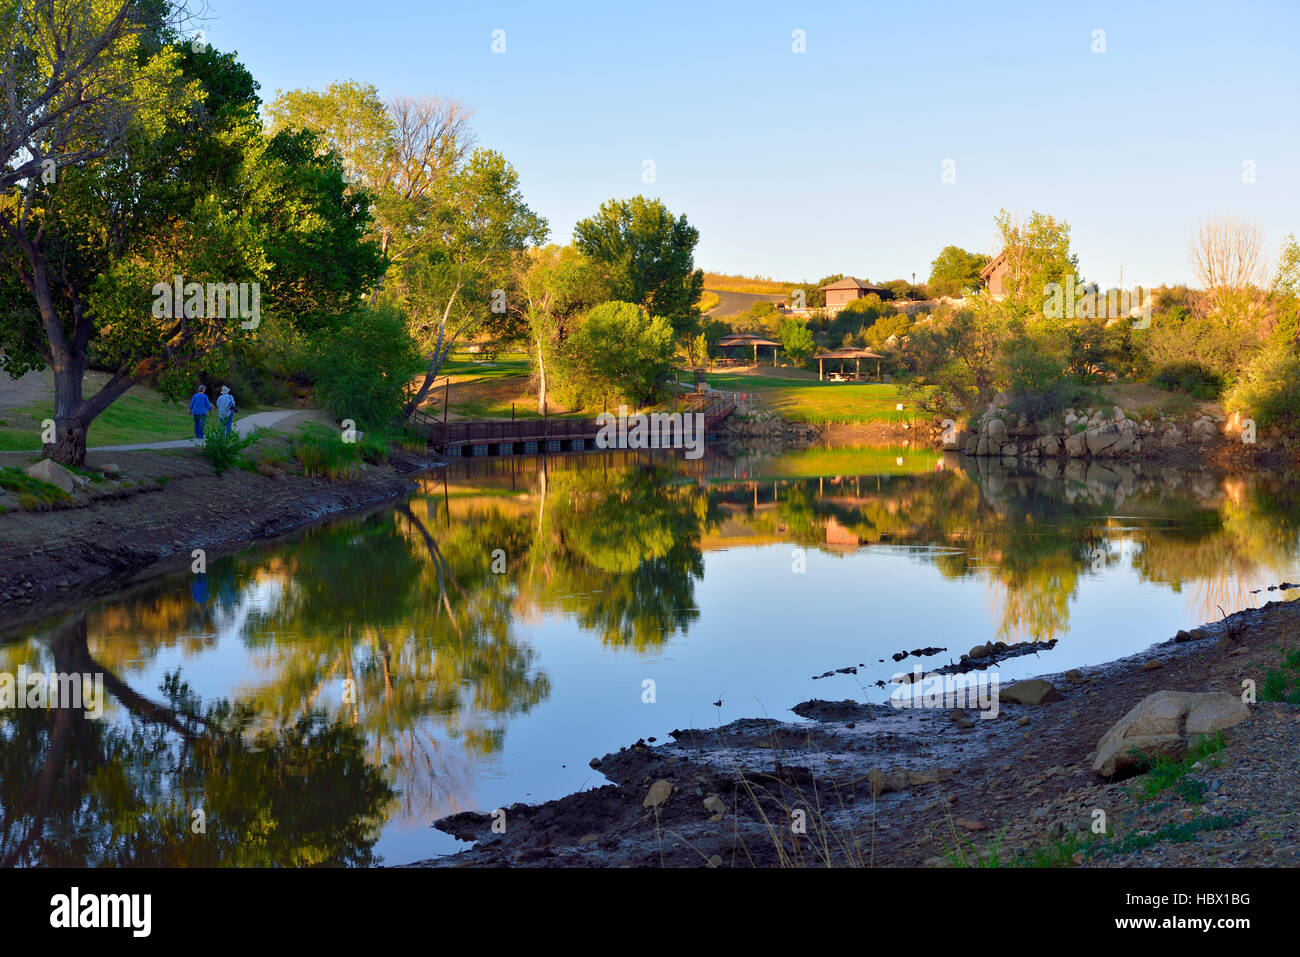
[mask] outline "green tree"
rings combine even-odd
[[[943,248],[932,264],[928,285],[932,296],[960,296],[967,290],[974,290],[979,288],[979,273],[990,260],[989,256],[978,253],[971,253],[953,244]]]
[[[811,332],[804,323],[788,319],[782,322],[778,335],[782,347],[788,356],[796,363],[802,363],[812,355],[815,350],[815,342]]]
[[[423,245],[392,270],[380,300],[397,304],[408,316],[412,332],[428,360],[424,379],[409,400],[404,413],[408,415],[424,401],[449,354],[458,341],[483,329],[508,328],[509,322],[518,322],[519,310],[509,310],[506,292],[518,270],[518,261],[528,247],[542,245],[548,233],[547,221],[529,209],[518,186],[518,174],[499,152],[477,149],[464,166],[449,176],[424,228],[431,234]]]
[[[1069,279],[1077,284],[1083,282],[1078,273],[1078,258],[1070,250],[1070,228],[1068,223],[1034,210],[1027,221],[1023,223],[1004,209],[994,219],[1000,234],[1003,252],[1007,255],[1008,270],[1005,285],[1009,299],[1042,315],[1047,284],[1052,283],[1064,284]]]
[[[406,325],[405,316],[392,307],[360,308],[339,325],[330,329],[313,343],[310,369],[315,379],[318,399],[337,420],[351,419],[363,430],[387,430],[399,422],[415,379],[424,367],[424,360]]]
[[[698,303],[703,292],[704,273],[694,267],[694,251],[699,239],[698,230],[688,224],[685,214],[674,217],[659,199],[651,200],[639,195],[626,200],[611,200],[603,204],[596,215],[578,222],[574,231],[574,245],[600,265],[606,276],[612,298],[642,306],[652,315],[667,318],[676,334],[694,330],[699,320]]]
[[[575,247],[550,245],[543,248],[531,250],[519,260],[520,273],[517,279],[518,294],[510,297],[522,307],[530,341],[530,349],[538,380],[538,412],[543,415],[546,409],[548,366],[556,352],[563,349],[569,337],[577,327],[584,313],[608,298],[608,289],[603,275],[591,260]]]
[[[654,399],[672,368],[675,353],[673,330],[667,319],[649,315],[644,308],[632,303],[610,301],[592,309],[569,340],[559,367],[562,390],[568,404],[593,406],[602,402],[616,404],[625,400],[638,405]]]

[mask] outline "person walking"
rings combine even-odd
[[[232,428],[236,409],[236,402],[228,386],[222,385],[221,393],[216,402],[216,409],[225,434],[229,434]]]
[[[206,394],[206,385],[199,385],[196,392],[191,399],[189,409],[194,421],[194,439],[196,444],[202,444],[204,437],[204,429],[206,417],[212,410],[212,405]]]

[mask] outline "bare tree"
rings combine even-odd
[[[1268,265],[1263,249],[1263,233],[1258,222],[1226,216],[1212,217],[1201,223],[1189,245],[1189,256],[1197,278],[1206,291],[1215,310],[1225,317],[1247,318],[1263,299],[1268,282]]]
[[[376,184],[381,195],[387,194],[390,204],[381,234],[381,250],[396,262],[408,257],[429,233],[423,221],[439,189],[445,186],[475,145],[476,137],[470,126],[472,111],[456,100],[434,96],[409,97],[400,96],[389,99],[386,105],[394,125],[393,148],[384,165],[381,182]]]
[[[0,32],[4,37],[0,57],[0,194],[36,177],[51,177],[56,169],[105,156],[113,149],[139,111],[168,95],[164,86],[141,82],[135,58],[142,36],[165,25],[177,29],[191,18],[183,0],[164,5],[135,0],[0,0]]]

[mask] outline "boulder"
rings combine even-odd
[[[1030,705],[1036,705],[1060,700],[1061,696],[1051,683],[1043,679],[1027,679],[999,689],[998,696],[999,701],[1005,703],[1016,703]]]
[[[1088,429],[1084,434],[1089,454],[1095,457],[1104,453],[1119,441],[1120,433],[1118,427],[1111,425]]]
[[[1081,458],[1086,454],[1087,448],[1086,432],[1078,432],[1067,437],[1065,441],[1065,450],[1067,455],[1072,458]]]
[[[1191,747],[1195,735],[1208,734],[1236,725],[1250,715],[1239,697],[1223,692],[1201,693],[1166,690],[1149,695],[1119,720],[1100,740],[1093,766],[1095,772],[1106,778],[1138,765],[1139,755],[1176,757]]]
[[[81,485],[85,483],[76,474],[49,459],[42,459],[41,461],[27,468],[24,472],[30,477],[57,487],[66,493],[71,494]]]

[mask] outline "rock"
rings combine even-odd
[[[1155,670],[1161,668],[1163,663],[1161,659],[1152,659],[1142,663],[1142,670],[1147,671]]]
[[[999,444],[1006,441],[1007,434],[1007,430],[1005,422],[999,418],[994,418],[989,420],[985,430],[991,444]]]
[[[981,658],[987,656],[990,650],[987,644],[982,644],[972,647],[969,653],[969,658]]]
[[[714,814],[725,814],[727,807],[724,801],[716,794],[710,794],[704,799],[703,804],[704,808]]]
[[[1077,669],[1072,669],[1064,673],[1064,677],[1073,683],[1080,684],[1086,680],[1085,677],[1081,671]]]
[[[1173,640],[1177,643],[1182,643],[1192,640],[1192,636],[1187,630],[1179,630]]]
[[[907,771],[903,769],[896,769],[886,772],[878,768],[871,768],[868,774],[868,778],[872,797],[877,797],[883,793],[907,789],[909,782],[909,776]]]
[[[954,821],[956,825],[963,828],[968,831],[973,832],[983,831],[987,826],[980,822],[966,819],[959,818]]]
[[[1106,778],[1137,765],[1139,758],[1131,752],[1152,756],[1176,757],[1191,746],[1193,735],[1208,734],[1237,724],[1249,716],[1248,710],[1238,697],[1224,692],[1199,693],[1167,690],[1149,695],[1119,720],[1100,740],[1093,769]]]
[[[1085,455],[1087,448],[1086,432],[1079,432],[1068,436],[1065,440],[1065,450],[1067,455],[1072,458],[1079,458]]]
[[[599,835],[594,833],[587,834],[580,837],[578,843],[581,845],[585,845],[593,843],[599,839]]]
[[[1103,454],[1119,441],[1120,433],[1118,427],[1111,425],[1088,429],[1084,434],[1089,454],[1095,457]]]
[[[717,868],[722,866],[723,862],[723,858],[719,855],[715,854],[708,859],[707,863],[707,867],[712,868]]]
[[[666,801],[671,794],[673,789],[673,785],[665,779],[659,779],[652,784],[647,795],[643,801],[643,808],[647,808],[654,807]]]
[[[79,485],[85,482],[78,482],[79,476],[49,459],[42,459],[41,461],[27,468],[25,472],[28,476],[55,486],[59,488],[66,493],[72,494]]]
[[[1007,702],[1034,705],[1042,704],[1060,700],[1061,696],[1054,686],[1044,679],[1027,679],[999,689],[998,696],[1000,702]]]
[[[122,473],[120,466],[113,464],[105,464],[99,468],[100,473],[109,478],[120,478]]]

